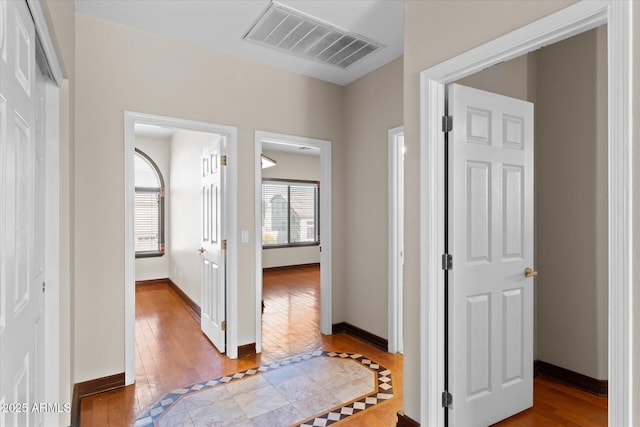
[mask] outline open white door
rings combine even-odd
[[[224,221],[224,167],[227,158],[223,155],[225,144],[225,137],[212,134],[212,141],[203,151],[201,162],[202,178],[201,231],[202,235],[200,251],[202,263],[202,285],[201,328],[203,332],[222,354],[226,351],[226,249],[226,241]]]
[[[35,55],[36,43],[34,24],[25,1],[0,1],[0,240],[0,401],[3,405],[0,414],[0,425],[30,426],[41,425],[43,414],[31,411],[32,405],[43,401],[43,320],[45,209],[44,176],[45,166],[45,147],[42,132],[45,123],[36,113],[37,106],[36,67]]]
[[[448,388],[452,398],[449,410],[449,425],[462,427],[487,426],[528,408],[533,404],[533,272],[524,273],[533,266],[533,136],[534,117],[531,103],[453,84],[448,89],[448,106],[453,125],[448,137],[449,151],[449,213],[448,242],[452,263],[448,276],[448,327],[449,345]]]

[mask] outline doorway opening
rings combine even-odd
[[[125,384],[133,383],[136,372],[136,315],[136,282],[150,284],[161,281],[171,287],[199,318],[200,328],[213,344],[230,358],[237,358],[237,243],[235,238],[237,226],[237,187],[236,128],[225,126],[129,112],[125,112],[125,181],[126,189],[125,212],[126,225],[125,240]],[[211,264],[202,248],[212,246],[214,235],[216,245],[221,246],[224,238],[227,246],[225,253],[226,281],[214,282],[221,288],[212,293],[209,270],[204,267]],[[216,169],[211,165],[209,153],[212,144],[224,151],[226,164],[224,186],[210,191],[208,200],[202,186],[209,175],[205,171],[218,170],[222,154],[215,151]],[[218,323],[221,334],[213,335],[202,319],[207,319],[215,307],[223,307],[217,312],[226,318]],[[214,213],[223,220],[212,224],[204,221],[209,217],[205,213]],[[147,176],[145,183],[139,178],[155,173],[160,176],[155,181]],[[215,198],[210,194],[221,194],[224,189],[224,199]],[[202,157],[207,150],[207,161]]]
[[[323,334],[331,334],[331,175],[330,142],[267,132],[255,131],[255,196],[256,316],[256,351],[266,357],[275,359],[315,349]]]
[[[608,152],[608,189],[609,193],[608,244],[608,302],[609,324],[608,344],[609,402],[609,425],[630,424],[631,362],[627,356],[630,346],[630,303],[631,281],[628,273],[631,263],[628,234],[631,227],[628,206],[625,201],[630,198],[630,139],[631,113],[629,105],[630,70],[629,66],[630,50],[629,4],[604,1],[574,5],[446,62],[422,72],[423,137],[421,141],[421,182],[425,183],[421,191],[421,224],[424,231],[421,238],[424,257],[421,263],[423,294],[421,303],[428,309],[422,319],[424,325],[422,339],[427,348],[443,348],[443,295],[441,289],[442,280],[437,273],[442,248],[443,236],[439,228],[443,223],[443,165],[444,152],[440,143],[444,137],[439,134],[444,114],[444,85],[474,73],[494,64],[513,58],[604,24],[608,24]],[[421,362],[423,367],[422,389],[424,396],[421,423],[432,425],[443,424],[443,412],[440,408],[443,377],[439,374],[444,364],[442,353],[431,355],[423,353]],[[427,378],[437,379],[430,383]]]
[[[449,272],[449,307],[454,307],[466,283],[454,280],[468,268],[476,272],[469,288],[474,296],[486,288],[481,279],[488,263],[497,272],[511,270],[516,274],[503,276],[506,292],[489,294],[487,300],[495,311],[490,317],[493,324],[508,313],[510,326],[523,324],[524,345],[518,345],[519,337],[493,333],[503,350],[492,352],[492,358],[504,359],[495,373],[503,369],[506,380],[500,389],[509,390],[510,402],[515,402],[515,378],[521,378],[529,393],[539,381],[531,378],[532,368],[543,377],[552,378],[599,396],[607,393],[607,134],[606,27],[599,27],[528,54],[499,64],[457,81],[454,89],[449,86],[448,114],[453,120],[453,133],[449,133],[450,171],[449,193],[454,205],[449,204],[450,219],[449,254],[453,254],[454,268]],[[487,206],[493,226],[487,229],[492,236],[488,258],[481,263],[469,261],[460,249],[468,239],[459,233],[476,236],[471,248],[476,258],[482,251],[481,223],[456,222],[468,198],[470,206],[482,202],[474,189],[485,178],[478,172],[480,163],[468,163],[470,183],[460,182],[455,171],[462,160],[458,157],[481,151],[478,140],[473,131],[482,121],[477,109],[482,101],[488,102],[496,97],[505,110],[495,111],[494,120],[506,121],[513,128],[503,136],[501,126],[492,130],[490,146],[494,153],[489,159],[496,170],[489,180],[496,187]],[[462,387],[452,387],[451,376],[463,378],[466,367],[456,366],[465,341],[456,340],[465,334],[454,324],[465,317],[463,311],[449,317],[448,326],[459,333],[449,332],[449,390],[459,397]],[[520,420],[528,416],[543,420],[547,415],[538,403],[539,387],[534,391],[535,399],[529,395],[508,412],[503,398],[501,408],[508,414],[518,413],[533,404],[533,408],[517,415]],[[590,420],[606,422],[606,397],[584,406]],[[468,119],[466,136],[458,134],[463,108],[454,105],[473,94],[474,108],[464,108],[478,123]],[[522,102],[527,100],[536,112],[535,122],[520,111]],[[524,117],[524,151],[520,150],[521,137],[517,130],[519,117]],[[482,305],[481,299],[475,296],[467,301],[470,317],[474,311],[473,305]],[[519,314],[513,303],[517,301],[533,308]],[[515,167],[523,153],[531,166]],[[526,266],[534,267],[528,279],[521,273]],[[482,318],[477,318],[472,329],[478,334]],[[482,360],[481,350],[476,348],[474,362]],[[451,92],[455,89],[463,97],[452,100]],[[466,364],[468,377],[477,363]],[[514,420],[503,415],[505,425]],[[471,412],[476,421],[480,417],[476,410]],[[528,368],[516,373],[516,365]],[[502,383],[494,376],[492,384]],[[534,199],[534,182],[538,197]],[[462,408],[457,404],[458,417]],[[527,349],[525,358],[521,348]]]

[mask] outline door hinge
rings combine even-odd
[[[443,116],[442,119],[442,131],[446,133],[452,131],[453,124],[452,120],[452,116]]]
[[[222,166],[226,166],[227,164],[227,156],[225,155],[221,155],[220,158],[220,165]]]
[[[227,248],[227,240],[225,239],[221,241],[221,249],[226,250]]]
[[[453,260],[452,255],[448,254],[443,254],[442,257],[442,269],[445,270],[452,270],[453,262]]]
[[[226,331],[227,325],[226,320],[221,322],[221,329],[222,331]]]
[[[453,401],[452,394],[447,391],[443,391],[442,394],[442,407],[447,408],[451,408],[452,406]]]

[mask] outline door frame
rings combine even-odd
[[[632,425],[632,419],[632,277],[632,122],[632,3],[613,0],[582,1],[421,72],[420,82],[420,304],[422,308],[420,316],[420,396],[421,425],[444,425],[441,397],[444,385],[444,276],[442,272],[440,255],[444,253],[444,135],[441,131],[441,118],[444,114],[445,85],[499,63],[515,58],[542,47],[568,38],[604,24],[608,26],[608,74],[609,220],[609,343],[609,400],[608,425]]]
[[[262,214],[261,210],[262,202],[262,169],[261,164],[262,140],[268,140],[282,141],[319,148],[321,173],[320,184],[320,229],[321,253],[320,272],[321,276],[320,291],[320,325],[321,333],[325,335],[332,335],[332,220],[331,177],[331,141],[256,130],[254,136],[255,140],[254,165],[254,190],[255,194],[254,227],[255,281],[256,286],[255,315],[256,352],[260,353],[262,349],[262,287],[263,283],[262,254]]]
[[[238,211],[237,172],[238,168],[237,149],[237,127],[235,127],[129,111],[124,111],[124,185],[125,189],[124,210],[125,227],[124,232],[125,249],[124,254],[124,268],[125,364],[125,385],[133,384],[135,380],[135,257],[133,201],[135,182],[134,154],[135,142],[135,123],[163,126],[193,131],[228,135],[227,146],[225,218],[226,230],[223,234],[227,236],[228,246],[226,255],[227,271],[226,290],[227,320],[227,356],[232,359],[238,358],[238,250],[237,215]]]
[[[45,80],[45,137],[46,141],[45,174],[46,207],[45,232],[45,275],[46,291],[44,297],[44,396],[45,402],[60,402],[60,388],[71,385],[70,378],[60,378],[60,362],[68,353],[69,349],[61,349],[61,344],[67,340],[61,340],[61,325],[67,322],[61,322],[61,316],[60,312],[61,300],[70,295],[61,295],[61,280],[65,268],[60,264],[61,259],[60,252],[61,248],[60,229],[61,222],[60,185],[60,114],[59,109],[60,105],[59,88],[56,84]],[[54,425],[60,422],[58,413],[46,413],[42,416],[45,425]]]
[[[405,146],[400,147],[399,136],[404,136],[404,127],[400,126],[388,130],[388,213],[389,217],[388,234],[389,243],[388,256],[388,317],[388,352],[393,353],[403,352],[403,278],[404,228],[404,158],[399,151]]]
[[[68,317],[62,322],[60,309],[61,301],[61,285],[68,289],[68,283],[62,284],[63,277],[68,277],[68,266],[61,265],[60,251],[62,246],[60,231],[62,211],[61,199],[60,164],[61,135],[60,122],[60,90],[64,79],[61,66],[41,4],[38,0],[25,0],[34,22],[35,30],[51,73],[52,81],[45,80],[45,137],[46,141],[45,156],[45,205],[47,214],[45,218],[45,253],[44,276],[46,287],[44,298],[44,368],[43,372],[44,390],[44,402],[61,402],[61,391],[71,386],[71,378],[60,378],[60,362],[68,362],[69,350],[61,348],[61,340],[66,341],[65,336],[61,336],[61,326],[68,325]],[[52,411],[43,415],[45,426],[58,424],[63,416]],[[69,333],[64,330],[62,334]]]

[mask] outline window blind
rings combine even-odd
[[[311,181],[298,182],[281,180],[263,180],[262,189],[262,224],[263,246],[289,246],[315,244],[319,243],[319,230],[318,226],[319,212],[319,183]]]
[[[135,190],[135,197],[134,206],[135,212],[135,252],[157,252],[161,251],[160,244],[160,190],[153,190],[145,191]]]

